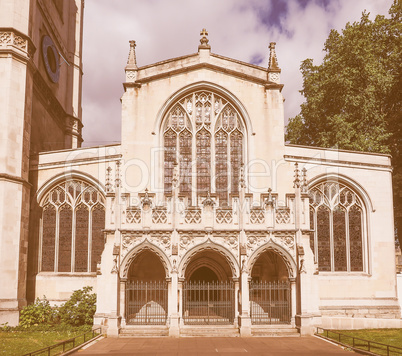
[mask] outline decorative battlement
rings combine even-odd
[[[260,204],[254,206],[251,200],[251,196],[247,196],[241,205],[239,197],[232,197],[232,205],[223,207],[217,204],[217,199],[209,195],[197,206],[188,206],[185,199],[179,197],[175,203],[175,198],[171,196],[167,197],[164,205],[155,205],[151,196],[155,196],[147,191],[139,195],[142,197],[139,204],[130,206],[130,195],[124,195],[121,208],[122,212],[121,226],[125,229],[135,230],[150,229],[173,229],[173,227],[184,229],[216,229],[239,230],[240,226],[251,229],[288,230],[295,230],[295,194],[286,194],[286,206],[277,205],[277,194],[270,193],[261,195]],[[309,229],[308,212],[309,200],[307,196],[303,196],[301,210],[302,219],[301,224],[302,229]]]

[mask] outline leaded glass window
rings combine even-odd
[[[359,196],[348,187],[341,183],[335,182],[327,182],[316,185],[310,189],[310,228],[315,231],[311,236],[310,245],[318,262],[318,267],[320,271],[347,271],[360,272],[364,271],[363,256],[364,250],[363,235],[363,203]]]
[[[102,230],[105,226],[105,204],[103,195],[95,188],[85,182],[77,180],[73,180],[59,183],[47,193],[43,200],[42,231],[40,258],[40,270],[44,272],[95,272],[97,263],[103,250],[104,242]]]
[[[196,141],[197,148],[196,152],[197,158],[197,190],[199,194],[204,194],[211,191],[211,176],[210,178],[211,170],[211,135],[209,131],[204,128],[197,132]]]
[[[174,104],[166,116],[163,123],[164,159],[164,192],[169,195],[172,191],[172,182],[174,163],[179,164],[180,180],[180,194],[188,197],[190,204],[197,201],[197,195],[204,195],[208,192],[217,194],[220,205],[229,205],[230,194],[238,194],[240,168],[244,160],[244,130],[241,118],[238,112],[227,100],[215,93],[203,90],[187,95]]]

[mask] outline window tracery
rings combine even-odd
[[[176,161],[179,165],[180,177],[180,194],[187,196],[190,204],[197,195],[204,195],[208,192],[213,192],[217,194],[221,206],[229,204],[229,195],[238,193],[240,167],[243,162],[244,150],[244,131],[239,114],[229,102],[215,93],[204,90],[200,90],[186,96],[178,101],[166,115],[163,126],[164,154],[164,188],[165,194],[172,194],[172,184],[173,168]]]
[[[310,228],[315,230],[311,237],[310,244],[315,254],[318,265],[319,271],[347,271],[360,272],[364,270],[363,261],[363,203],[357,194],[344,184],[336,182],[325,182],[317,185],[310,189]]]
[[[42,229],[40,263],[40,270],[44,272],[95,272],[97,263],[103,250],[104,241],[102,231],[105,226],[105,209],[103,196],[96,188],[82,181],[76,180],[62,182],[50,190],[44,198],[42,218]]]

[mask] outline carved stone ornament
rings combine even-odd
[[[280,74],[276,72],[271,72],[273,73],[269,73],[268,80],[272,82],[279,83],[280,78]]]
[[[262,231],[257,231],[251,233],[247,235],[247,244],[245,245],[247,249],[251,252],[255,251],[258,247],[264,244],[268,239],[267,233],[266,233]]]
[[[113,274],[117,274],[118,272],[118,258],[116,255],[113,260],[113,266],[111,272]]]
[[[109,165],[106,170],[106,182],[105,186],[106,190],[106,193],[112,193],[113,191],[113,186],[111,182],[111,175],[112,169]]]
[[[272,240],[286,248],[286,250],[293,255],[294,255],[295,237],[293,233],[288,233],[284,232],[286,233],[275,233],[275,235]]]
[[[292,187],[296,188],[300,188],[301,183],[300,176],[300,172],[298,168],[298,164],[296,161],[295,165],[294,174],[294,182],[293,180],[294,186]]]
[[[273,208],[275,204],[274,205],[275,201],[272,196],[272,190],[270,187],[268,190],[268,197],[265,201],[265,203],[264,201],[265,206],[271,207]]]
[[[205,198],[204,201],[202,203],[204,207],[213,207],[215,204],[214,200],[211,198],[210,193],[209,191],[207,194],[206,200]]]
[[[144,210],[148,210],[152,205],[152,201],[149,196],[147,187],[145,190],[145,195],[143,199],[141,201],[142,206]]]
[[[178,273],[178,271],[176,259],[173,259],[172,266],[171,274],[172,273]]]
[[[211,48],[209,44],[208,43],[209,41],[207,37],[208,35],[208,33],[205,28],[201,30],[200,35],[203,37],[200,40],[199,50],[200,49],[209,49]]]

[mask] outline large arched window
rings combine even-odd
[[[200,90],[188,95],[173,104],[164,119],[163,129],[164,159],[164,189],[166,194],[170,194],[172,190],[172,180],[175,163],[179,164],[180,180],[180,194],[187,197],[190,203],[199,195],[204,195],[208,192],[216,193],[221,207],[229,204],[230,194],[238,194],[240,168],[244,158],[244,148],[245,132],[240,114],[233,105],[218,94],[204,90]]]
[[[47,272],[95,272],[104,246],[103,230],[105,226],[105,214],[104,197],[96,188],[82,181],[76,180],[62,182],[50,190],[45,196],[43,201],[42,230],[40,258],[40,271]]]
[[[325,182],[314,186],[310,190],[310,226],[314,233],[312,234],[310,243],[318,263],[318,267],[320,271],[336,271],[359,272],[364,271],[364,210],[364,205],[362,199],[348,187],[341,183],[335,182]]]

